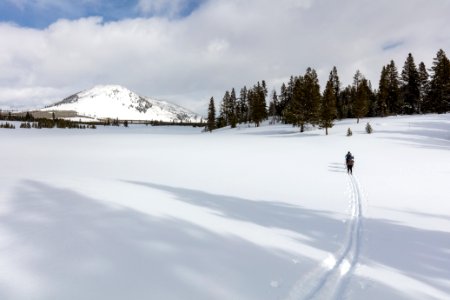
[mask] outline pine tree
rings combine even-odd
[[[365,129],[366,133],[371,134],[373,131],[373,129],[369,122],[366,124],[366,125]]]
[[[231,96],[229,91],[226,91],[223,98],[223,114],[226,126],[231,124],[231,122],[233,107],[231,101]]]
[[[235,128],[238,122],[237,111],[237,100],[235,90],[236,89],[232,88],[229,101],[229,120],[231,127],[231,128]]]
[[[247,122],[249,123],[253,121],[253,117],[254,101],[254,92],[253,88],[251,88],[247,90],[247,109],[248,107],[247,114]]]
[[[349,85],[343,89],[340,93],[339,98],[342,104],[342,113],[341,118],[352,118],[353,116],[353,90],[352,86]]]
[[[33,121],[34,119],[33,115],[29,112],[27,110],[25,118],[26,121]]]
[[[263,120],[267,118],[267,114],[266,99],[267,91],[263,80],[263,84],[257,83],[250,92],[248,96],[249,100],[251,116],[251,122],[252,120],[257,128]]]
[[[373,117],[377,116],[378,111],[379,111],[378,107],[377,92],[373,90],[372,85],[370,81],[368,81],[368,87],[369,99],[367,116],[369,117]]]
[[[269,115],[271,118],[271,124],[275,124],[277,122],[279,115],[278,110],[279,112],[279,108],[278,97],[276,92],[275,89],[272,93],[272,99],[269,104]]]
[[[430,100],[428,101],[429,107],[427,107],[428,111],[440,113],[444,113],[450,110],[450,62],[445,53],[441,48],[434,59],[432,69],[432,73],[430,83],[430,92],[429,94]]]
[[[419,111],[420,89],[419,77],[419,73],[415,64],[414,59],[411,53],[409,53],[404,65],[401,75],[402,83],[402,87],[403,105],[402,112],[409,114],[418,113]]]
[[[320,87],[318,77],[316,72],[314,69],[308,68],[304,76],[304,90],[302,94],[304,98],[303,101],[306,105],[307,109],[306,114],[307,116],[306,121],[313,125],[318,124],[319,118],[319,111],[321,98]]]
[[[386,65],[387,79],[387,107],[389,112],[392,113],[397,114],[401,113],[402,103],[401,103],[399,83],[399,77],[397,69],[393,60],[391,60],[390,64]]]
[[[230,124],[230,95],[229,91],[226,91],[222,100],[218,121],[217,125],[219,128],[224,127]]]
[[[262,90],[262,92],[264,93],[264,97],[266,100],[268,93],[268,92],[265,80],[262,80],[261,84]]]
[[[280,102],[282,101],[282,107],[284,107],[283,117],[286,124],[287,123],[293,123],[288,120],[290,118],[290,114],[291,112],[289,111],[294,97],[294,88],[296,80],[298,80],[298,77],[291,76],[289,81],[284,91],[282,90],[280,96],[281,94],[282,99]]]
[[[352,132],[351,128],[348,128],[346,136],[347,134],[348,137],[352,136],[353,133]]]
[[[378,95],[377,99],[378,103],[378,107],[379,113],[382,117],[386,116],[389,114],[388,105],[387,105],[389,93],[388,86],[389,84],[388,79],[388,75],[387,71],[386,66],[383,66],[381,73],[379,84]]]
[[[319,123],[322,128],[325,128],[326,135],[328,135],[328,128],[334,127],[333,121],[336,117],[337,113],[336,104],[337,95],[338,91],[335,87],[334,77],[333,70],[330,74],[326,87],[324,91],[320,108],[320,121]]]
[[[285,123],[287,122],[286,119],[287,108],[289,104],[288,93],[285,83],[283,83],[280,89],[279,101],[279,105],[280,115]]]
[[[306,111],[304,101],[303,103],[304,98],[302,94],[303,90],[304,80],[302,76],[293,78],[292,76],[289,82],[287,90],[287,94],[290,98],[284,113],[285,122],[292,124],[300,127],[302,133],[304,129],[304,125],[306,122]],[[288,95],[291,94],[291,96]]]
[[[343,105],[342,100],[340,97],[341,92],[340,87],[340,82],[336,66],[334,66],[330,74],[330,78],[332,82],[332,86],[334,91],[336,106],[336,116],[339,120],[343,118]]]
[[[300,127],[300,132],[304,132],[304,128],[307,123],[314,125],[319,124],[319,118],[320,120],[319,111],[321,99],[320,88],[318,80],[316,70],[309,68],[306,71],[304,76],[296,77],[291,77],[290,84],[288,85],[293,85],[292,92],[292,96],[287,107],[285,117],[287,122]]]
[[[243,123],[248,122],[248,110],[247,93],[247,89],[245,85],[240,91],[240,96],[238,100],[237,109],[237,115],[239,122],[239,123]]]
[[[429,85],[430,87],[429,79],[429,75],[425,65],[422,61],[419,65],[419,88],[420,94],[418,106],[418,113],[422,113],[424,103],[426,102],[427,96],[429,92]]]
[[[359,70],[358,70],[354,76],[354,83],[353,83],[355,91],[355,95],[353,107],[354,113],[357,119],[357,123],[359,123],[359,119],[367,115],[368,109],[368,105],[370,93],[370,89],[368,85],[368,81],[364,77]]]
[[[208,107],[208,113],[206,129],[207,130],[210,132],[216,128],[216,114],[214,102],[214,98],[212,96]]]

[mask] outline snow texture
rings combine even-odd
[[[326,137],[323,130],[312,128],[303,133],[288,125],[264,125],[258,128],[245,125],[203,134],[198,128],[133,125],[128,128],[98,126],[97,130],[37,129],[0,130],[2,144],[0,204],[0,299],[10,300],[85,299],[342,299],[450,299],[450,206],[449,202],[450,146],[450,114],[377,118],[339,121]],[[343,157],[350,150],[356,158],[352,176],[346,173]],[[365,133],[365,125],[369,121],[375,131],[371,134]],[[350,126],[354,136],[345,136]]]
[[[174,104],[164,101],[143,97],[121,86],[115,85],[107,85],[103,86],[97,86],[91,89],[72,95],[57,103],[41,110],[46,111],[76,111],[79,116],[93,118],[104,119],[109,118],[111,119],[148,121],[181,122],[200,122],[201,118],[200,116],[186,109]]]

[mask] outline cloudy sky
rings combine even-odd
[[[212,95],[220,102],[225,91],[234,87],[238,90],[244,85],[251,86],[259,80],[266,80],[270,88],[279,90],[280,84],[291,76],[303,74],[308,66],[317,69],[323,87],[330,70],[336,65],[343,85],[350,84],[353,75],[358,68],[377,88],[381,67],[393,58],[400,70],[408,53],[412,52],[417,64],[423,60],[428,68],[440,47],[450,56],[450,0],[131,0],[0,0],[0,108],[32,108],[50,104],[76,92],[101,84],[120,84],[142,95],[169,100],[202,114],[206,113],[207,103]]]

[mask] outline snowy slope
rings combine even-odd
[[[0,299],[10,300],[79,299],[320,299],[450,299],[450,123],[450,114],[380,118],[339,121],[326,137],[324,131],[312,128],[303,133],[288,125],[263,126],[258,128],[244,126],[202,134],[198,128],[133,126],[126,128],[99,127],[95,130],[30,129],[0,130],[3,157],[0,178]],[[347,175],[343,161],[348,149],[355,155],[354,176]],[[375,132],[367,135],[364,128],[368,120]],[[353,132],[352,138],[345,135],[349,126]]]
[[[140,96],[133,92],[121,86],[115,85],[108,85],[104,86],[97,86],[91,89],[73,95],[49,107],[42,109],[44,111],[75,111],[81,116],[96,118],[101,119],[107,118],[125,120],[150,120],[171,122],[172,121],[184,121],[199,122],[201,117],[194,113],[186,109],[171,103]]]

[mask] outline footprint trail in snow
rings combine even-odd
[[[358,263],[362,239],[362,204],[363,200],[361,190],[356,176],[349,175],[349,184],[351,188],[351,215],[348,223],[347,234],[341,249],[326,259],[313,271],[296,283],[285,300],[310,299],[341,299],[345,297],[347,287],[355,268]]]

